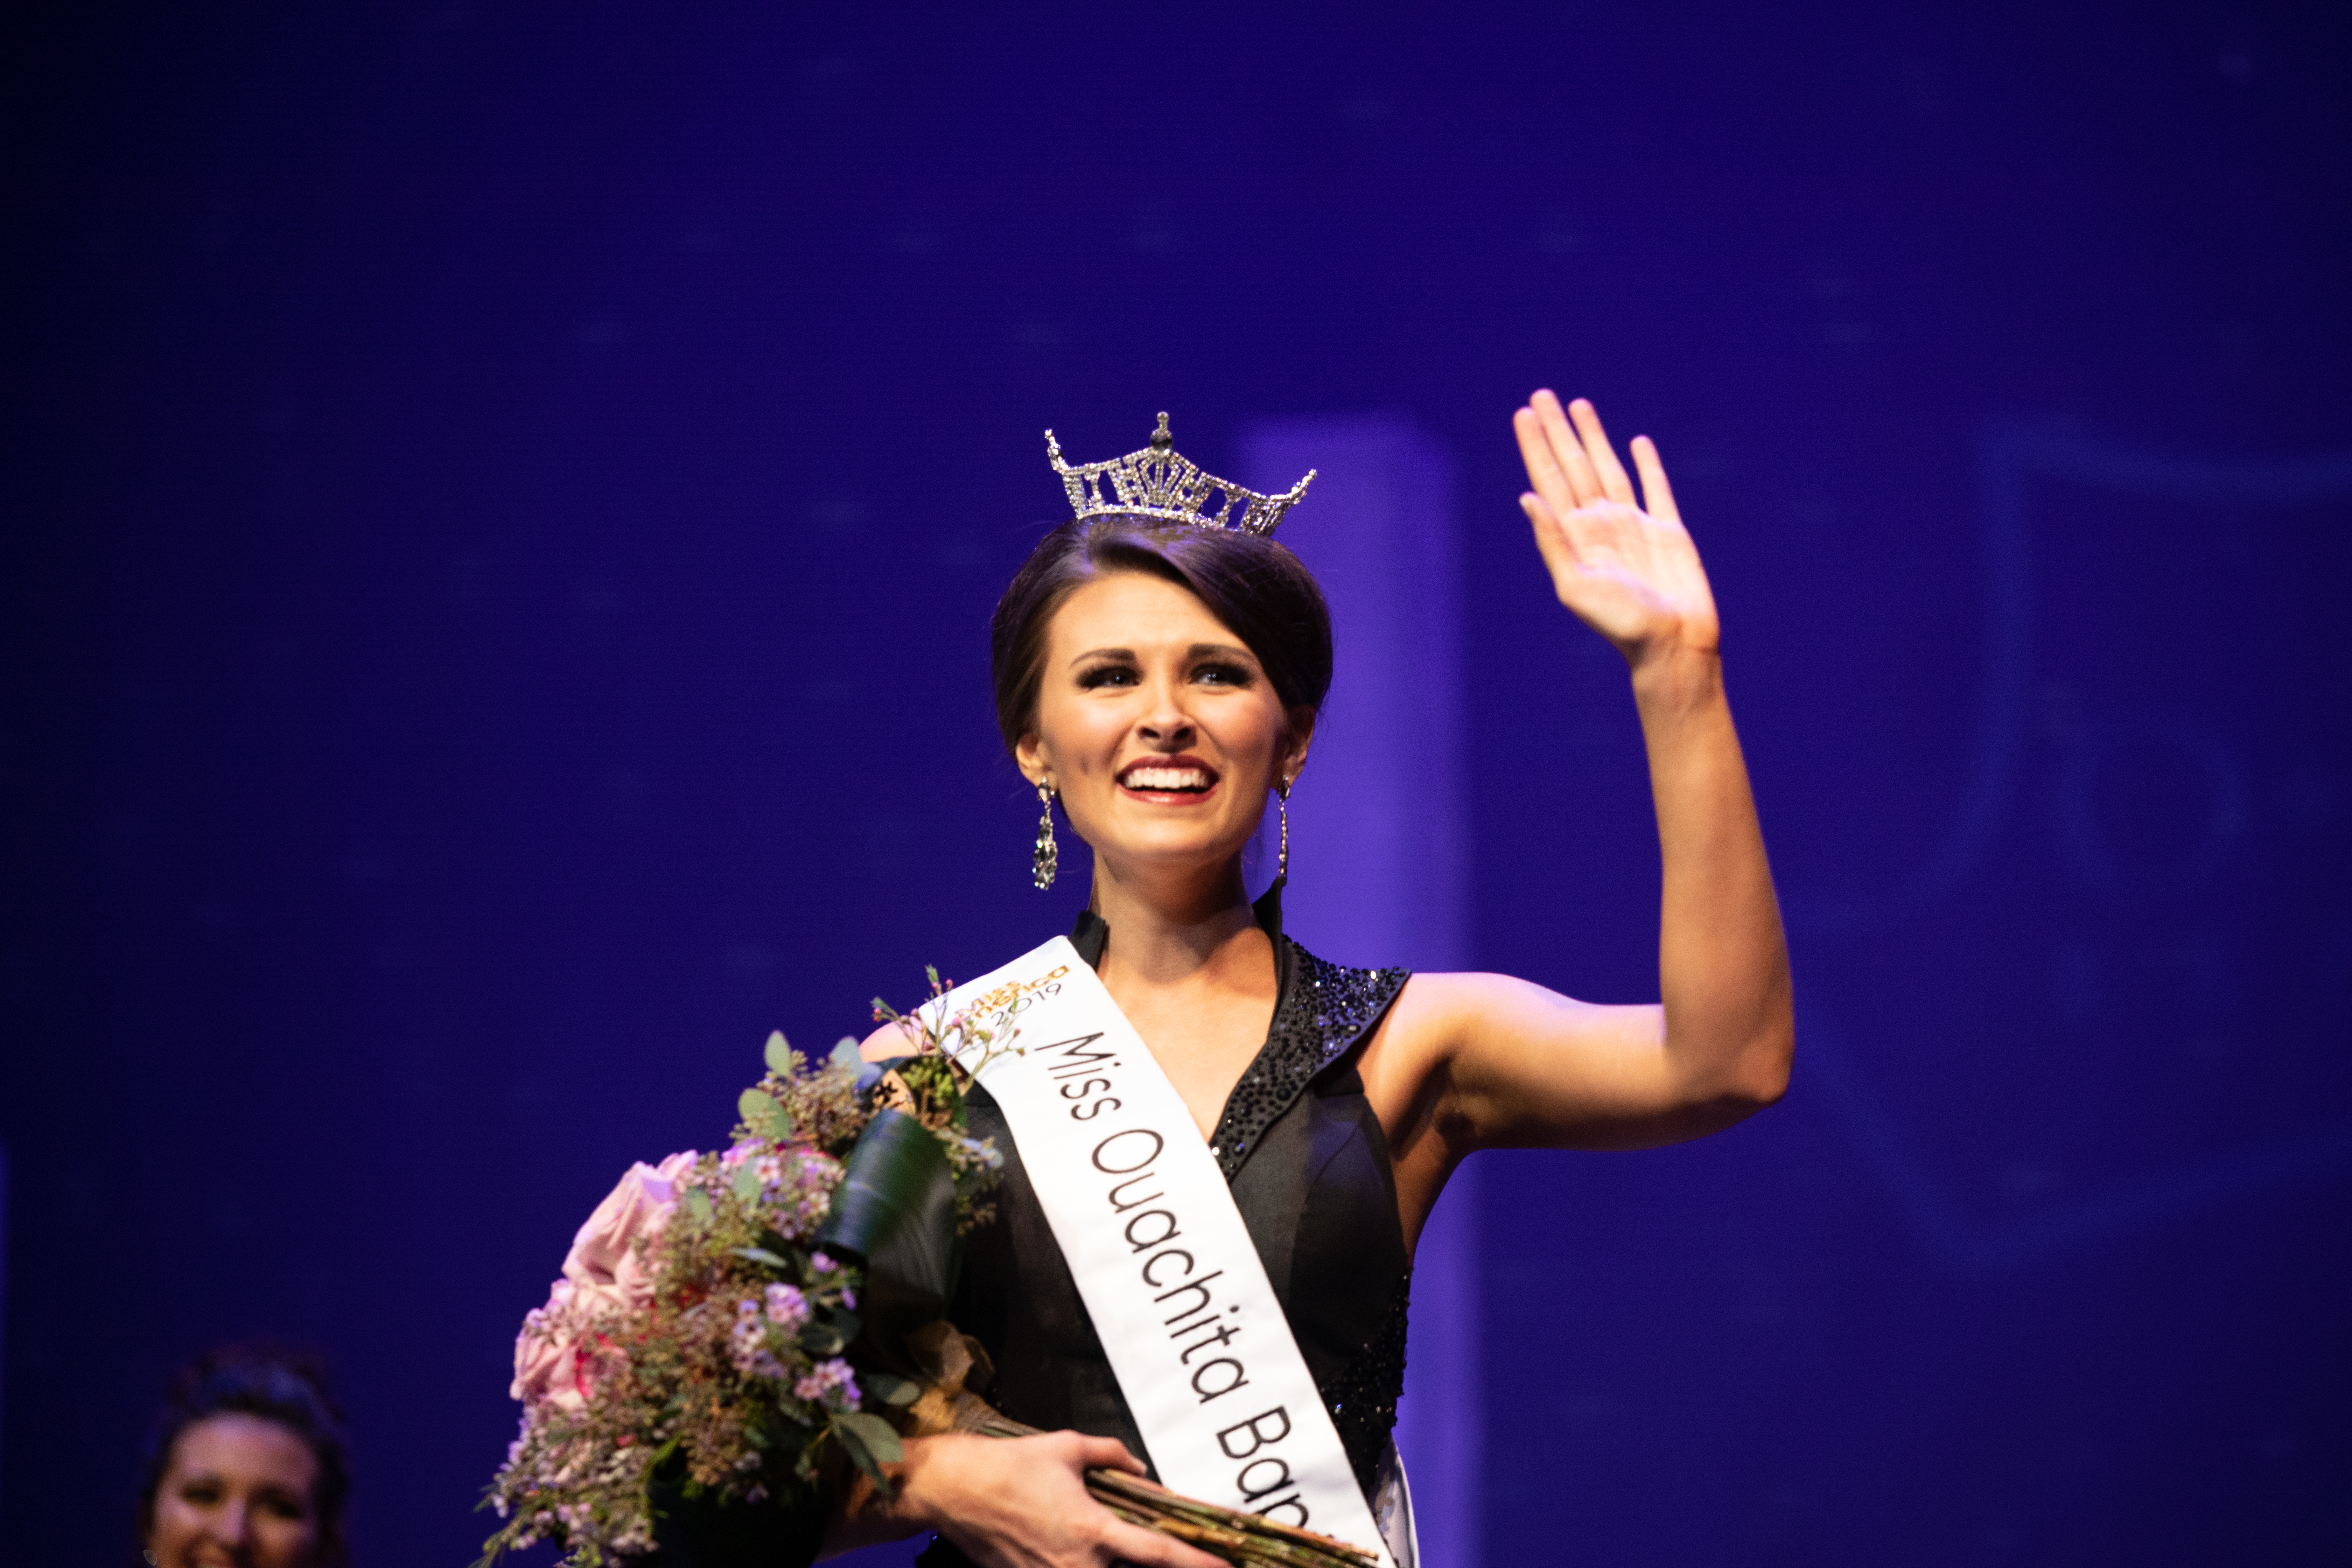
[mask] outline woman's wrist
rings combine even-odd
[[[892,1486],[887,1497],[862,1473],[854,1475],[826,1542],[827,1555],[878,1544],[940,1527],[940,1515],[929,1474],[932,1444],[959,1441],[962,1435],[902,1438],[904,1459],[882,1467]]]
[[[890,1521],[911,1531],[938,1529],[941,1517],[937,1492],[940,1446],[984,1440],[963,1434],[942,1434],[934,1436],[903,1439],[903,1460],[885,1468],[893,1484],[894,1497],[886,1504]]]
[[[1636,702],[1645,717],[1684,712],[1722,694],[1721,659],[1718,648],[1696,647],[1675,637],[1645,646],[1628,658]]]

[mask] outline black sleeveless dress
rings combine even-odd
[[[1210,1142],[1300,1348],[1370,1505],[1374,1501],[1402,1386],[1410,1276],[1389,1150],[1356,1069],[1356,1053],[1408,979],[1404,969],[1350,969],[1320,961],[1282,935],[1277,901],[1269,896],[1256,910],[1276,946],[1279,996],[1265,1046],[1234,1089]],[[997,1104],[978,1088],[967,1100],[973,1135],[992,1137],[1006,1156],[992,1223],[973,1233],[950,1319],[990,1349],[997,1373],[986,1396],[1005,1414],[1036,1427],[1118,1437],[1148,1462],[1147,1451]],[[1082,912],[1070,939],[1088,963],[1099,964],[1108,930],[1092,912]],[[955,1568],[970,1560],[941,1537],[919,1559],[925,1568]]]

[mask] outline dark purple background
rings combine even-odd
[[[1131,449],[1159,408],[1213,467],[1253,418],[1388,409],[1445,442],[1463,473],[1478,962],[1602,1000],[1654,995],[1654,853],[1630,704],[1612,657],[1552,605],[1517,518],[1508,409],[1547,382],[1659,438],[1727,612],[1730,672],[1792,921],[1807,1045],[1789,1103],[1734,1134],[1677,1152],[1493,1157],[1486,1176],[1487,1561],[1659,1564],[2336,1563],[2352,1552],[2346,1204],[2352,1152],[2352,749],[2340,671],[2352,440],[2352,37],[2341,5],[1733,5],[1630,7],[451,7],[156,16],[77,5],[5,22],[8,348],[0,598],[0,1125],[12,1163],[0,1527],[12,1563],[113,1561],[139,1429],[166,1368],[216,1337],[266,1329],[324,1345],[341,1365],[358,1442],[361,1564],[462,1563],[487,1526],[467,1511],[509,1436],[508,1345],[577,1222],[627,1162],[709,1140],[772,1026],[822,1044],[935,963],[971,974],[1060,928],[1079,893],[1025,887],[1032,810],[992,739],[982,630],[992,596],[1058,501],[1038,431],[1088,457]]]

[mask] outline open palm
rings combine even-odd
[[[1678,512],[1654,446],[1646,437],[1635,437],[1631,450],[1642,483],[1643,504],[1637,504],[1632,479],[1618,460],[1591,404],[1580,397],[1564,408],[1553,392],[1539,389],[1514,416],[1514,426],[1533,490],[1520,498],[1561,603],[1611,642],[1632,662],[1677,647],[1711,653],[1718,647],[1719,627],[1712,595],[1694,545]]]

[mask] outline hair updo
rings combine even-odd
[[[160,1486],[171,1463],[175,1443],[187,1429],[215,1416],[239,1413],[270,1421],[304,1440],[318,1463],[310,1500],[318,1531],[313,1562],[322,1568],[342,1568],[349,1561],[343,1515],[350,1485],[348,1452],[341,1419],[331,1395],[324,1361],[306,1352],[273,1347],[226,1346],[214,1349],[177,1373],[143,1450],[144,1479],[137,1511],[137,1535],[143,1542],[152,1527]]]
[[[1328,607],[1314,577],[1289,550],[1264,536],[1110,512],[1062,523],[1038,542],[999,601],[990,628],[996,721],[1009,752],[1034,729],[1049,626],[1055,611],[1075,589],[1103,576],[1127,572],[1159,577],[1189,590],[1256,656],[1286,714],[1303,707],[1318,713],[1330,685],[1334,658]]]

